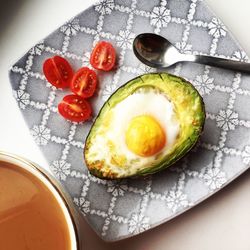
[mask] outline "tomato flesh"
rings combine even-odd
[[[97,81],[97,76],[95,72],[87,67],[83,67],[77,71],[73,77],[73,78],[70,85],[71,91],[77,95],[83,97],[83,98],[87,98],[92,97],[96,89],[98,80]]]
[[[68,95],[63,98],[63,100],[59,103],[58,107],[58,110],[61,115],[68,120],[75,122],[82,122],[87,120],[91,117],[92,111],[90,104],[84,99],[76,95]]]
[[[96,69],[100,70],[109,71],[114,67],[116,59],[116,53],[114,48],[111,43],[105,41],[101,41],[97,43],[93,50],[91,54],[90,61],[91,65]]]
[[[43,71],[46,78],[52,85],[58,88],[65,88],[69,87],[71,81],[73,76],[73,72],[72,68],[67,60],[59,56],[55,56],[51,58],[49,58],[44,62],[43,67]]]

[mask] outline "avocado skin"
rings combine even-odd
[[[131,177],[141,177],[153,174],[158,172],[172,165],[182,158],[196,145],[203,130],[206,116],[205,107],[202,97],[192,84],[183,78],[181,77],[170,74],[163,72],[165,73],[152,73],[141,75],[129,81],[117,89],[109,98],[104,104],[101,109],[94,122],[86,138],[84,150],[84,156],[85,162],[88,168],[90,173],[95,176],[102,179],[121,179]],[[131,94],[139,87],[147,86],[160,87],[154,84],[156,77],[158,83],[159,79],[164,84],[174,83],[173,85],[176,89],[183,88],[186,93],[192,97],[194,103],[199,105],[198,113],[196,109],[192,133],[188,135],[182,144],[177,147],[172,153],[167,155],[167,157],[163,157],[163,160],[140,170],[140,169],[131,175],[120,175],[109,170],[108,171],[103,168],[103,164],[100,162],[93,163],[89,162],[88,155],[87,157],[89,147],[91,144],[91,140],[92,136],[95,132],[97,123],[100,119],[103,112],[107,109],[111,108]],[[173,103],[176,105],[175,101],[176,100],[172,99]],[[167,97],[169,92],[166,92]]]

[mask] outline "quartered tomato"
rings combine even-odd
[[[86,98],[91,97],[94,93],[96,89],[97,85],[97,76],[95,72],[87,67],[83,67],[77,71],[73,77],[70,87],[72,92],[79,96]]]
[[[65,88],[69,87],[71,81],[73,76],[73,72],[72,68],[67,60],[59,56],[55,56],[53,57],[48,59],[44,62],[43,67],[43,71],[46,78],[51,84],[58,88]]]
[[[116,55],[114,47],[109,42],[103,41],[101,41],[97,43],[93,50],[91,54],[90,61],[91,65],[96,69],[107,71],[111,70],[114,67],[116,59]]]
[[[91,117],[92,111],[90,104],[84,99],[76,95],[66,95],[60,103],[59,102],[58,109],[59,113],[65,118],[71,121],[78,122],[86,121],[87,120]]]

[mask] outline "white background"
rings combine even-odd
[[[85,250],[110,250],[114,249],[125,250],[202,250],[210,249],[217,250],[250,250],[250,170],[249,170],[227,187],[206,201],[175,219],[143,234],[117,243],[106,243],[99,239],[88,225],[84,223]],[[9,0],[1,3],[0,14],[0,149],[21,155],[47,168],[46,162],[30,136],[12,95],[7,72],[9,67],[33,45],[71,18],[92,4],[94,0],[41,0]],[[250,32],[249,28],[250,20],[250,0],[206,0],[212,9],[234,35],[250,57]]]

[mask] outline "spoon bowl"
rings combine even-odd
[[[134,39],[133,48],[134,52],[138,59],[148,66],[156,68],[163,68],[168,67],[175,63],[179,61],[178,59],[181,55],[179,52],[168,40],[161,36],[155,34],[149,33],[144,33],[139,35]]]
[[[143,63],[151,67],[156,68],[166,68],[175,64],[178,62],[193,62],[221,68],[234,70],[247,73],[250,73],[250,63],[243,62],[222,58],[203,55],[199,55],[183,54],[178,51],[167,39],[159,35],[152,33],[142,33],[137,36],[134,40],[133,45],[133,49],[134,53],[139,60]]]

